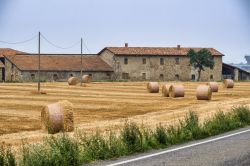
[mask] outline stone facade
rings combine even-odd
[[[32,81],[37,81],[38,79],[38,75],[37,71],[21,71],[12,63],[10,61],[6,60],[5,63],[5,67],[6,71],[5,80],[8,81],[23,81],[27,82]],[[41,71],[40,74],[40,80],[43,81],[67,81],[69,77],[73,76],[76,77],[80,78],[81,72],[79,71]],[[91,71],[89,72],[85,71],[84,70],[83,75],[87,74],[92,76],[92,80],[95,81],[104,80],[108,80],[112,79],[112,72],[107,71],[107,72],[102,71],[98,72],[99,71],[95,72]]]
[[[140,81],[148,80],[153,81],[185,81],[196,80],[198,76],[198,72],[190,64],[190,60],[187,54],[190,48],[183,48],[178,45],[177,47],[129,47],[126,44],[125,47],[110,47],[104,48],[98,55],[84,56],[84,63],[82,67],[85,67],[83,74],[91,74],[94,81],[101,80],[123,80],[121,79]],[[71,76],[75,76],[80,78],[80,64],[81,66],[79,55],[51,55],[42,55],[42,69],[40,77],[41,81],[66,81]],[[37,55],[25,55],[14,56],[10,55],[5,57],[5,81],[38,81],[37,66],[35,65],[38,61]],[[205,71],[201,71],[201,81],[218,81],[222,79],[222,58],[223,54],[212,48],[208,48],[214,56],[215,65],[213,69],[206,68]],[[196,52],[202,48],[195,48]]]
[[[22,81],[22,72],[12,63],[6,59],[5,60],[5,81]]]
[[[137,55],[131,55],[125,56],[121,55],[117,56],[108,50],[104,50],[99,56],[107,63],[113,67],[114,71],[114,77],[117,79],[143,80],[150,80],[159,81],[157,80],[170,81],[176,80],[185,81],[189,81],[193,79],[191,78],[197,79],[198,74],[196,70],[192,69],[194,68],[189,65],[189,57],[185,56],[160,56],[152,55],[154,56],[141,55],[135,56]],[[215,64],[214,69],[205,68],[205,71],[202,71],[200,80],[203,81],[211,81],[209,80],[217,81],[221,80],[222,66],[222,56],[214,57]],[[161,65],[161,61],[163,62]]]
[[[222,79],[222,57],[214,57],[214,63],[215,61],[214,67],[213,69],[207,68],[205,68],[205,71],[201,71],[201,74],[200,81],[218,81]],[[192,80],[192,75],[195,75],[195,81],[198,77],[198,71],[196,70],[192,67],[191,70],[191,78]]]
[[[0,69],[0,82],[4,81],[2,79],[2,73],[3,69],[1,67]]]

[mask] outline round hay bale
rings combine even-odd
[[[200,85],[197,87],[196,94],[197,100],[211,100],[212,94],[212,88],[208,85]]]
[[[90,83],[92,80],[92,76],[88,75],[83,75],[82,77],[83,83]]]
[[[74,130],[73,110],[73,106],[70,102],[66,101],[59,101],[59,102],[52,104],[50,104],[44,107],[41,113],[41,120],[42,128],[43,130],[47,130],[49,134],[53,134],[57,133],[61,131],[68,132],[70,132]]]
[[[178,97],[184,97],[185,94],[184,87],[183,85],[171,85],[169,90],[170,96],[175,98]]]
[[[159,93],[159,86],[158,82],[150,82],[148,83],[147,84],[147,89],[149,93]]]
[[[63,131],[68,132],[70,132],[74,130],[74,124],[73,109],[73,104],[66,100],[62,100],[64,101],[60,101],[56,104],[59,104],[61,107],[61,109],[63,113]]]
[[[68,84],[71,85],[77,85],[79,83],[79,79],[76,77],[70,77],[68,80]]]
[[[217,82],[210,82],[206,84],[211,87],[212,92],[218,92],[219,87]]]
[[[231,79],[226,79],[222,82],[224,83],[224,87],[227,88],[233,88],[234,86],[234,81]]]
[[[166,84],[162,86],[162,96],[165,97],[169,97],[169,90],[171,86],[170,84]]]
[[[62,131],[63,127],[63,113],[61,112],[60,105],[56,104],[50,104],[46,106],[45,106],[42,111],[41,114],[41,118],[42,128],[43,130],[47,130],[49,134],[54,134],[59,132]]]

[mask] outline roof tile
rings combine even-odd
[[[146,55],[165,56],[185,56],[187,55],[189,50],[192,49],[193,49],[196,51],[198,51],[202,49],[202,48],[181,47],[180,48],[174,47],[107,47],[103,49],[106,50],[106,49],[110,51],[116,55]],[[213,48],[205,48],[207,49],[211,52],[213,56],[223,56],[223,54]],[[100,54],[103,50],[99,53]]]
[[[42,54],[41,57],[41,70],[44,71],[80,71],[81,69],[81,56],[79,55],[54,55],[56,54],[50,55],[46,55]],[[11,55],[5,55],[6,58],[17,66],[20,70],[27,71],[33,71],[38,70],[38,55],[36,54],[34,55],[31,54],[27,55],[17,55],[19,56]],[[99,57],[94,55],[90,56],[91,55],[84,55],[83,58],[83,71],[113,71],[112,67],[110,66],[106,63]]]
[[[0,58],[4,56],[5,55],[12,55],[23,54],[27,54],[24,52],[20,51],[8,48],[0,48]]]

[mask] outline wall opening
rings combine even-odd
[[[214,79],[213,75],[210,75],[210,80],[213,80]]]
[[[122,73],[122,79],[129,79],[129,73]]]
[[[191,80],[195,81],[195,74],[192,74],[191,79]]]
[[[124,58],[124,64],[128,64],[128,58]]]
[[[53,81],[58,81],[59,77],[58,78],[58,74],[54,74],[53,77]]]
[[[176,60],[175,61],[176,65],[179,65],[180,61],[180,58],[178,57],[174,59]]]
[[[175,80],[179,80],[179,75],[177,73],[175,76]]]
[[[145,80],[146,80],[146,73],[142,73],[142,79]]]
[[[106,74],[108,80],[111,80],[111,74],[109,73]]]
[[[35,80],[35,74],[32,73],[30,76],[31,78],[31,80]]]
[[[162,82],[164,79],[164,75],[162,74],[161,73],[159,78]]]
[[[164,65],[164,58],[160,58],[160,65]]]

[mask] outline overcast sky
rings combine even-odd
[[[0,0],[0,40],[14,42],[28,39],[35,35],[40,31],[49,40],[62,47],[66,47],[78,41],[83,37],[91,53],[96,53],[106,46],[123,46],[125,42],[129,42],[129,46],[136,46],[171,47],[179,44],[184,47],[213,47],[226,55],[223,59],[224,62],[244,62],[244,54],[250,54],[250,1],[246,0]],[[41,53],[80,53],[80,45],[67,50],[58,49],[52,46],[42,39]],[[36,39],[27,43],[14,45],[0,43],[0,47],[8,47],[28,52],[37,53],[37,40]],[[90,53],[85,48],[84,53]]]

